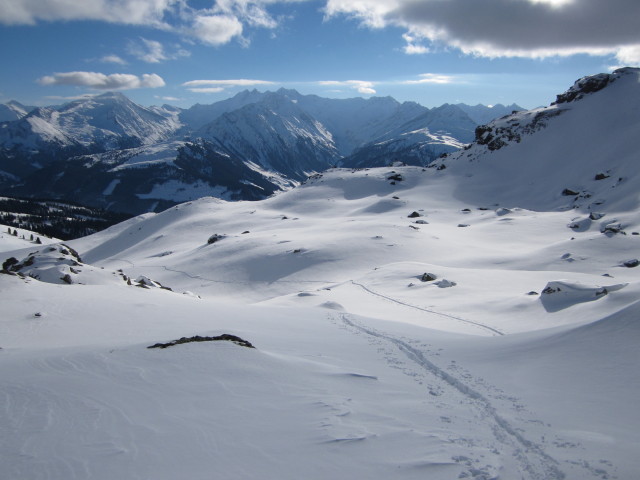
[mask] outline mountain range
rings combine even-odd
[[[28,231],[0,228],[0,302],[0,384],[4,403],[0,411],[0,463],[7,478],[96,479],[132,478],[175,479],[301,479],[440,480],[463,479],[576,480],[635,479],[638,473],[640,333],[640,168],[638,142],[640,127],[640,69],[627,68],[579,79],[547,107],[513,113],[476,128],[473,142],[424,166],[388,165],[375,168],[330,168],[277,195],[251,202],[205,197],[136,216],[94,234],[67,242],[42,237],[39,244]]]
[[[442,154],[457,150],[472,140],[479,121],[521,109],[515,105],[480,106],[448,105],[430,109],[413,102],[400,103],[389,97],[357,98],[340,100],[300,94],[294,90],[281,89],[276,92],[244,91],[229,99],[209,105],[196,105],[186,110],[170,106],[144,107],[136,104],[120,93],[107,93],[57,106],[33,108],[9,101],[0,112],[0,193],[8,196],[54,198],[132,214],[161,210],[177,203],[206,195],[235,200],[256,200],[296,185],[311,175],[336,165],[356,168],[378,166],[397,161],[412,165],[426,165]]]

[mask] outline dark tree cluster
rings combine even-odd
[[[13,228],[18,228],[33,231],[45,236],[68,240],[81,237],[95,233],[127,219],[129,215],[111,212],[99,209],[86,207],[66,202],[0,197],[0,223]]]

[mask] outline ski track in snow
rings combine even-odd
[[[350,283],[361,288],[372,295],[382,298],[400,305],[419,310],[425,312],[456,320],[467,324],[474,325],[489,331],[503,337],[504,333],[487,325],[469,320],[449,314],[444,313],[410,304],[371,290],[370,288],[360,283],[350,279]]]
[[[509,423],[498,411],[488,398],[470,386],[468,381],[463,381],[450,374],[426,358],[424,353],[403,340],[380,332],[351,320],[344,314],[339,317],[345,325],[359,332],[392,344],[411,362],[429,374],[438,378],[452,389],[454,394],[461,395],[464,403],[471,403],[480,413],[479,420],[489,427],[498,443],[510,451],[513,458],[518,464],[520,476],[523,480],[560,480],[566,478],[565,473],[559,469],[559,462],[547,453],[541,446],[526,438],[520,430]],[[475,477],[473,478],[498,478],[485,476]]]

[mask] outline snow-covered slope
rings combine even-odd
[[[638,200],[637,134],[640,130],[640,118],[639,69],[629,68],[580,80],[569,91],[573,100],[554,104],[549,107],[517,113],[497,120],[476,130],[477,141],[469,149],[454,153],[433,167],[445,166],[460,176],[463,171],[467,179],[459,185],[457,195],[466,201],[472,202],[486,199],[487,184],[493,187],[492,203],[512,202],[516,198],[521,207],[539,210],[574,208],[579,213],[619,211],[638,207]],[[558,98],[567,98],[565,93]]]
[[[182,204],[158,214],[145,214],[64,246],[4,251],[6,274],[0,276],[3,315],[0,320],[0,382],[5,403],[0,413],[0,461],[8,478],[128,478],[431,479],[603,480],[636,478],[639,436],[638,394],[640,286],[637,275],[640,210],[637,200],[638,166],[632,153],[637,119],[638,70],[612,73],[605,88],[544,110],[563,114],[538,118],[536,112],[518,114],[520,142],[498,127],[515,127],[505,118],[478,132],[480,143],[429,168],[332,169],[296,188],[258,202],[228,202],[210,197]],[[606,165],[624,174],[622,183],[594,180],[593,197],[563,195],[555,189]],[[489,150],[486,132],[511,138],[501,148]],[[560,157],[534,156],[550,142],[565,154]],[[605,144],[618,155],[602,159]],[[621,228],[602,228],[612,218]]]

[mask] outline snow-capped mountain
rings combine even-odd
[[[0,186],[6,195],[48,197],[86,202],[94,206],[133,213],[163,209],[177,202],[213,195],[226,199],[259,199],[295,184],[333,165],[371,166],[384,164],[389,156],[409,164],[425,165],[442,154],[459,148],[471,139],[475,124],[459,107],[450,105],[429,109],[412,102],[400,103],[389,97],[381,98],[336,100],[300,94],[294,90],[281,89],[276,92],[245,91],[229,99],[209,106],[197,105],[187,110],[168,106],[144,108],[135,104],[119,93],[110,93],[80,100],[58,107],[38,108],[16,121],[4,123],[0,128]]]
[[[260,166],[266,170],[279,172],[287,177],[298,181],[303,180],[313,173],[324,170],[338,159],[339,155],[332,135],[321,122],[311,116],[287,96],[277,93],[265,94],[260,102],[252,103],[231,112],[222,114],[219,118],[201,128],[193,136],[213,142],[221,151],[227,150],[232,156]]]
[[[26,115],[35,108],[23,105],[16,101],[10,101],[5,104],[0,104],[0,122],[4,122],[18,120]]]
[[[97,479],[130,478],[226,478],[429,480],[471,479],[570,480],[634,479],[637,475],[640,317],[639,249],[640,229],[640,169],[636,145],[640,122],[640,69],[626,69],[579,80],[550,107],[514,114],[477,130],[477,140],[469,148],[433,162],[434,167],[393,166],[365,169],[331,169],[286,192],[255,202],[233,202],[207,197],[135,217],[96,234],[69,242],[37,245],[0,229],[1,381],[4,405],[0,412],[0,462],[7,478]]]
[[[223,114],[233,111],[253,103],[258,103],[263,100],[267,92],[261,92],[255,90],[246,90],[237,94],[231,98],[207,105],[196,104],[191,107],[180,112],[180,120],[187,128],[191,132],[196,131],[208,124],[214,121]]]
[[[440,107],[429,110],[410,120],[391,129],[386,133],[367,144],[359,148],[352,154],[342,160],[340,164],[345,167],[362,168],[374,166],[384,166],[389,164],[389,159],[411,165],[425,166],[442,155],[456,151],[473,140],[476,125],[460,107],[453,105],[445,104]]]
[[[498,104],[490,106],[479,104],[473,106],[460,103],[455,105],[463,110],[473,121],[479,125],[483,125],[490,122],[495,119],[510,114],[514,112],[523,110],[523,108],[514,103],[506,106],[498,103]]]
[[[167,139],[179,126],[175,119],[167,115],[163,115],[136,104],[120,93],[107,93],[97,96],[71,102],[60,107],[36,108],[16,122],[4,125],[0,132],[0,146],[5,149],[13,147],[20,149],[46,149],[52,144],[50,148],[80,146],[100,150],[110,150],[158,142]]]

